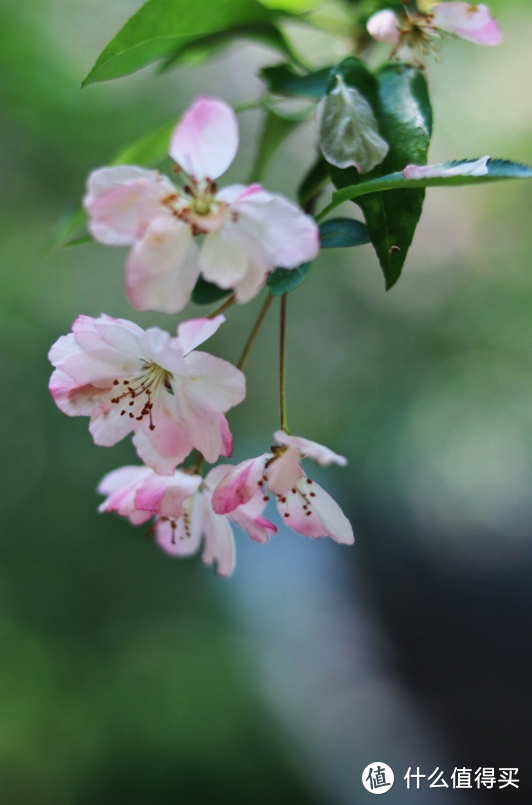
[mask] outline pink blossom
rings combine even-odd
[[[196,447],[211,464],[221,455],[230,456],[232,451],[232,436],[223,413],[241,402],[245,395],[245,376],[228,362],[194,349],[213,334],[225,320],[223,316],[207,319],[193,319],[180,323],[176,338],[158,328],[143,330],[133,322],[102,315],[98,319],[82,315],[74,322],[72,333],[59,339],[48,354],[56,370],[51,377],[50,390],[58,407],[70,416],[90,415],[90,431],[98,445],[112,446],[133,431],[136,450],[147,465],[160,474],[171,475],[178,464]]]
[[[263,489],[275,495],[278,509],[285,523],[297,532],[315,538],[328,535],[342,544],[351,544],[355,541],[351,525],[338,505],[324,489],[306,475],[301,465],[301,458],[312,458],[323,467],[333,462],[345,467],[346,459],[318,443],[278,431],[273,435],[281,446],[274,446],[271,452],[243,462],[227,471],[214,490],[212,501],[214,511],[220,514],[229,514],[238,506],[248,505]]]
[[[231,185],[218,191],[215,180],[225,172],[236,155],[239,139],[237,120],[232,109],[220,99],[200,98],[185,111],[171,138],[170,155],[188,177],[188,184],[178,187],[157,172],[129,166],[103,168],[91,174],[84,203],[89,217],[89,231],[102,244],[132,247],[127,261],[126,280],[130,301],[135,308],[175,313],[185,308],[199,274],[224,289],[232,289],[238,302],[245,302],[255,296],[264,284],[269,272],[276,267],[294,268],[313,259],[320,249],[318,228],[312,218],[282,196],[269,193],[259,185]],[[196,240],[204,235],[201,245]]]
[[[200,549],[203,540],[202,560],[208,564],[215,564],[218,574],[228,576],[233,572],[235,565],[235,545],[230,521],[234,522],[249,533],[252,538],[260,542],[267,542],[270,535],[276,532],[276,527],[261,515],[267,503],[258,488],[247,504],[236,507],[228,516],[215,513],[211,504],[212,490],[230,468],[222,465],[210,471],[204,480],[199,475],[177,470],[170,476],[161,476],[146,467],[134,466],[123,467],[110,473],[102,479],[97,491],[108,496],[100,506],[98,511],[115,511],[135,524],[145,523],[155,516],[155,521],[150,533],[154,531],[158,546],[170,555],[181,557],[196,554]]]
[[[391,10],[379,11],[368,20],[367,27],[369,33],[377,41],[393,45],[392,57],[399,61],[423,68],[423,58],[433,47],[431,40],[436,40],[447,34],[453,35],[480,45],[494,46],[500,43],[502,36],[498,23],[491,17],[489,9],[486,5],[452,1],[436,3],[428,14],[411,13],[407,7],[397,15]]]

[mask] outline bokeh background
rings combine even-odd
[[[162,805],[253,804],[356,805],[373,801],[360,782],[363,768],[380,760],[393,767],[397,781],[386,802],[530,803],[532,523],[532,185],[518,182],[478,188],[431,190],[402,279],[387,295],[372,248],[329,251],[317,263],[308,282],[289,298],[289,417],[292,429],[349,456],[349,469],[317,473],[352,519],[358,541],[353,549],[281,530],[266,548],[237,533],[238,567],[232,580],[219,579],[198,560],[171,561],[137,530],[113,516],[97,515],[95,487],[103,473],[136,459],[131,445],[95,448],[84,418],[68,419],[49,398],[47,350],[80,313],[130,317],[142,325],[175,326],[177,319],[131,311],[123,293],[124,252],[91,244],[47,254],[50,231],[66,207],[79,201],[88,170],[106,164],[119,149],[178,113],[201,91],[238,102],[258,96],[257,67],[279,60],[270,51],[242,44],[206,63],[156,78],[154,70],[81,91],[77,88],[100,50],[138,5],[136,1],[3,0],[0,9],[0,147],[2,255],[0,273],[0,800],[7,805]],[[449,41],[430,70],[436,125],[430,161],[488,154],[532,163],[531,10],[529,2],[493,0],[506,38],[495,50]],[[231,416],[238,460],[263,451],[277,425],[277,314],[272,310],[248,367],[249,397]],[[417,766],[427,776],[438,766],[449,783],[453,768],[519,767],[520,788],[500,790],[405,789],[404,773]],[[311,124],[288,141],[270,165],[264,184],[291,196],[315,149]],[[233,311],[208,349],[235,361],[261,300]],[[319,67],[344,55],[345,42],[295,27],[290,34]],[[260,114],[241,115],[243,149],[228,178],[242,180],[252,164]],[[344,213],[360,217],[353,204]]]

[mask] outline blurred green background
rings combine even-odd
[[[388,295],[371,247],[324,253],[306,284],[289,299],[289,418],[293,431],[329,445],[349,458],[349,469],[318,474],[352,519],[358,541],[352,550],[281,530],[266,549],[237,534],[238,567],[233,580],[219,580],[197,560],[173,562],[118,517],[97,515],[95,487],[103,473],[137,459],[129,443],[110,450],[93,446],[85,418],[68,419],[49,398],[47,350],[80,313],[114,315],[174,329],[178,319],[131,311],[123,292],[124,252],[91,244],[45,256],[50,230],[63,211],[82,196],[86,174],[144,133],[178,113],[200,92],[239,102],[258,96],[257,68],[279,60],[270,51],[242,44],[206,63],[157,78],[151,69],[116,82],[77,89],[98,52],[139,4],[131,0],[72,2],[65,0],[3,0],[0,9],[0,143],[2,264],[0,271],[0,445],[0,800],[7,805],[279,803],[365,803],[372,800],[359,781],[363,768],[377,759],[391,764],[397,780],[386,802],[454,802],[452,791],[406,792],[403,776],[409,766],[446,768],[448,781],[454,766],[518,766],[526,763],[527,728],[532,716],[530,690],[532,415],[532,185],[521,183],[428,192],[425,209],[402,280]],[[532,163],[531,10],[529,2],[492,3],[506,34],[495,50],[452,41],[444,44],[440,64],[429,64],[436,125],[430,160],[490,155]],[[248,399],[230,415],[237,461],[265,450],[277,425],[277,310],[272,311],[248,366]],[[314,154],[314,129],[311,125],[288,141],[267,170],[266,187],[291,195]],[[209,349],[235,362],[260,302],[233,310]],[[319,67],[344,55],[345,42],[291,25],[290,34]],[[227,179],[242,181],[252,164],[260,114],[241,115],[242,150]],[[524,767],[520,790],[461,792],[465,802],[531,802]],[[344,212],[360,217],[354,204]]]

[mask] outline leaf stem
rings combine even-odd
[[[286,404],[286,363],[285,359],[286,347],[286,322],[287,300],[287,294],[284,294],[281,298],[280,325],[280,344],[279,359],[280,382],[279,386],[280,400],[280,426],[283,431],[290,435],[290,430],[287,423]]]
[[[220,306],[207,316],[208,319],[212,319],[224,312],[228,309],[235,304],[236,300],[234,295],[231,295],[228,299],[223,302]]]
[[[237,368],[241,370],[243,369],[247,361],[252,348],[274,297],[272,293],[268,293],[266,300],[261,308],[245,345],[242,353],[237,365]]]

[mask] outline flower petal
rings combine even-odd
[[[432,178],[451,178],[455,176],[472,176],[477,177],[489,174],[488,164],[491,157],[487,155],[479,159],[461,163],[452,167],[448,167],[449,163],[444,163],[426,166],[407,165],[402,172],[405,179],[410,180],[420,180]]]
[[[393,11],[385,9],[374,14],[370,17],[367,23],[367,29],[369,33],[376,41],[395,46],[399,43],[400,35],[398,19]]]
[[[211,319],[207,318],[200,318],[190,319],[179,324],[177,331],[177,337],[179,340],[179,344],[185,356],[212,336],[226,320],[223,315],[219,315]]]
[[[207,281],[214,283],[223,289],[233,288],[247,273],[249,261],[248,255],[250,236],[244,232],[240,232],[236,227],[230,228],[226,227],[218,232],[212,232],[206,237],[201,249],[199,262],[202,274]]]
[[[200,409],[225,412],[243,401],[246,391],[246,384],[245,375],[229,362],[204,352],[195,350],[184,357],[188,376],[181,378],[181,386],[190,404],[195,405]]]
[[[108,512],[117,511],[120,515],[130,517],[134,516],[136,523],[145,522],[151,518],[151,513],[139,513],[135,504],[135,495],[139,487],[152,473],[149,468],[141,466],[125,466],[105,475],[99,485],[97,491],[101,494],[108,495],[107,499],[98,507],[100,512]]]
[[[154,400],[152,412],[152,421],[155,427],[150,429],[150,419],[144,418],[133,439],[133,443],[140,458],[157,473],[165,476],[172,475],[176,467],[189,455],[193,448],[192,442],[185,424],[179,416],[175,398],[166,391],[161,390]]]
[[[274,433],[274,439],[280,444],[297,449],[303,458],[311,458],[317,462],[320,466],[326,466],[333,463],[343,466],[347,466],[347,458],[337,454],[325,446],[313,441],[300,437],[289,435],[284,430],[279,430]]]
[[[97,388],[91,384],[80,385],[66,373],[58,369],[53,372],[50,380],[49,389],[55,402],[62,412],[70,416],[91,416],[95,408],[101,404],[103,398],[108,396],[108,389]]]
[[[277,506],[283,518],[284,523],[297,532],[312,538],[328,536],[343,544],[352,544],[354,540],[351,524],[332,497],[316,483],[306,477],[298,482],[295,491],[290,491],[286,496],[277,499]]]
[[[128,258],[126,268],[126,278],[128,295],[132,305],[139,310],[155,310],[167,313],[175,313],[181,311],[188,302],[199,274],[198,250],[193,240],[190,226],[174,219],[156,219],[148,228],[142,240],[136,243]]]
[[[99,169],[91,174],[88,181],[88,192],[84,199],[84,205],[89,217],[88,228],[95,239],[106,245],[122,246],[133,245],[144,233],[149,224],[158,217],[170,215],[162,203],[163,198],[175,193],[175,188],[166,177],[161,176],[158,172],[130,166]]]
[[[137,489],[134,500],[136,508],[143,511],[148,511],[159,515],[177,519],[183,514],[183,505],[186,499],[195,494],[201,483],[201,476],[191,474],[176,470],[172,476],[162,476],[152,471]]]
[[[304,475],[300,462],[300,454],[297,448],[289,447],[285,452],[280,455],[275,456],[265,470],[265,474],[268,490],[277,495],[285,495],[291,488],[295,487],[297,483]]]
[[[198,503],[201,499],[201,495],[197,493],[194,497],[187,500],[184,505],[185,515],[180,517],[176,520],[158,520],[156,526],[156,540],[159,547],[168,554],[177,557],[185,557],[195,554],[200,548],[202,532],[202,518],[201,513],[198,509]]]
[[[319,251],[319,230],[313,219],[301,211],[297,206],[278,194],[270,194],[258,186],[252,187],[230,206],[238,217],[234,226],[252,235],[264,253],[269,269],[277,267],[294,268],[315,258]]]
[[[186,110],[173,134],[170,147],[170,155],[187,174],[194,180],[201,183],[208,179],[214,180],[225,172],[235,157],[239,144],[238,124],[235,113],[230,106],[218,99],[200,98]]]
[[[452,33],[462,38],[477,44],[493,46],[499,44],[502,39],[502,33],[497,22],[492,18],[488,7],[483,4],[470,4],[466,2],[443,2],[436,5],[432,10],[432,25],[439,29]]]
[[[262,484],[265,463],[271,454],[266,453],[261,456],[247,460],[233,467],[228,468],[227,472],[215,488],[212,495],[212,505],[215,512],[221,514],[227,514],[232,512],[238,507],[249,502],[258,494],[263,499]]]
[[[215,564],[217,574],[223,576],[230,576],[234,570],[236,561],[234,537],[230,523],[226,516],[215,513],[206,497],[198,495],[197,504],[202,510],[202,529],[205,541],[202,559],[205,564]]]

